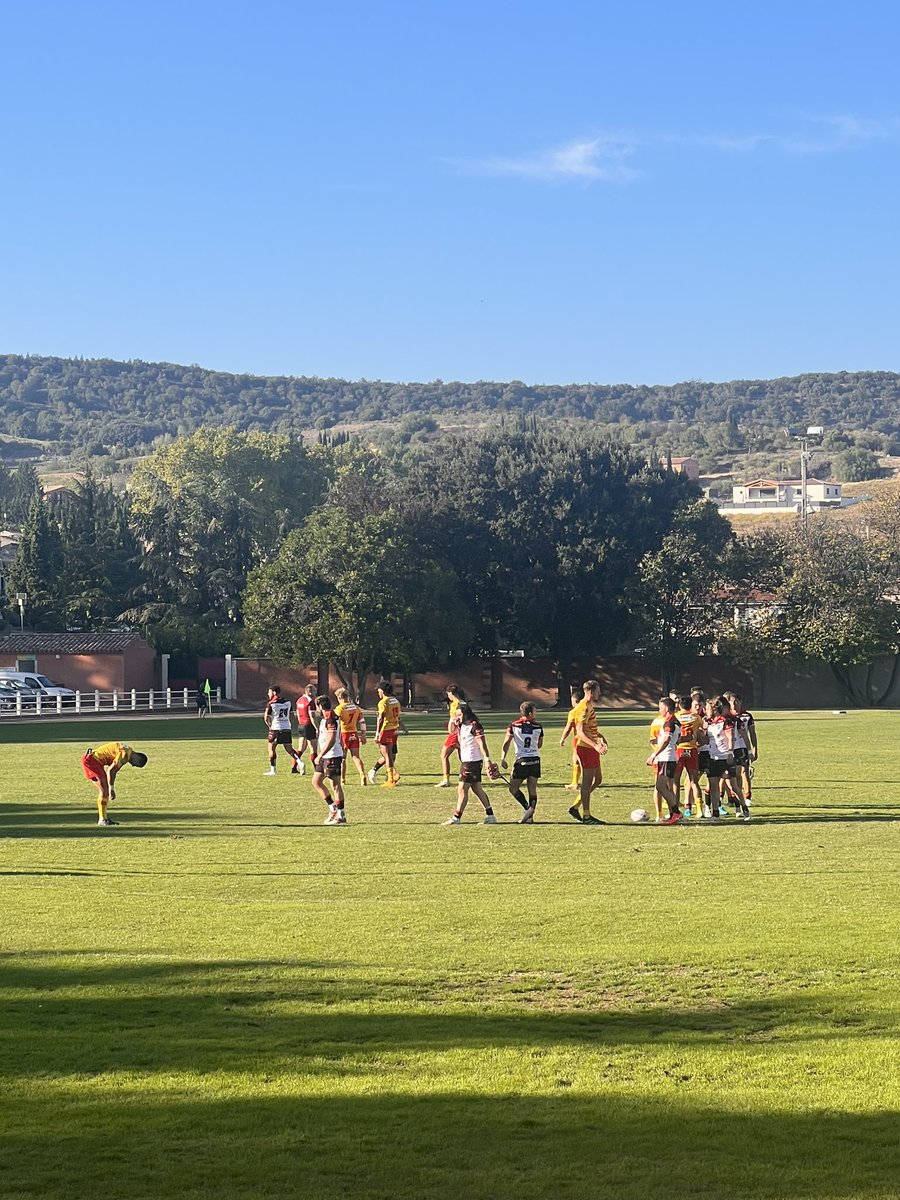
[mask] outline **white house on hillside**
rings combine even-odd
[[[787,480],[779,481],[759,479],[733,488],[731,504],[721,506],[723,512],[771,511],[782,512],[799,512],[801,507],[801,480]],[[845,507],[858,501],[856,497],[843,497],[841,482],[808,479],[806,487],[808,510],[813,511]]]

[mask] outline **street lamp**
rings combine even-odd
[[[801,482],[801,507],[800,511],[801,521],[806,525],[808,516],[808,464],[815,451],[809,449],[810,438],[821,439],[824,434],[824,426],[808,426],[805,433],[791,429],[784,430],[787,435],[800,442]]]
[[[20,616],[20,631],[24,633],[24,612],[28,597],[27,593],[21,592],[16,592],[15,598],[19,608]]]

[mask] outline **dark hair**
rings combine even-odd
[[[280,695],[282,692],[281,686],[276,683],[270,683],[268,686],[268,690]]]
[[[659,702],[667,707],[668,711],[673,711],[674,706],[674,702],[669,695],[665,695],[660,697]]]
[[[315,700],[315,704],[324,710],[329,711],[332,709],[332,702],[330,696],[326,694],[316,696]]]
[[[459,713],[461,721],[468,723],[474,721],[478,720],[477,716],[470,704],[465,700],[460,706]]]
[[[393,685],[389,680],[381,679],[377,685],[377,689],[382,691],[389,695],[393,695]]]
[[[529,716],[534,714],[535,708],[534,704],[529,701],[525,701],[520,704],[519,709],[521,716]]]
[[[446,691],[451,694],[457,699],[461,701],[466,701],[467,697],[465,691],[458,685],[454,684],[447,687]]]
[[[144,753],[132,750],[130,761],[131,765],[142,769],[147,763],[149,757]]]
[[[686,695],[682,695],[680,698],[680,703],[683,710],[689,709],[692,703],[692,696]]]
[[[599,681],[596,679],[590,679],[584,682],[583,687],[584,691],[602,690]]]

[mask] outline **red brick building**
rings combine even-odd
[[[137,633],[31,633],[26,631],[11,633],[0,637],[0,669],[36,672],[46,675],[56,684],[82,692],[98,690],[104,692],[131,690],[145,691],[158,686],[157,655],[153,648]]]

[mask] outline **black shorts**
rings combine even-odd
[[[747,747],[735,749],[733,753],[735,766],[741,767],[745,767],[749,765],[749,753]]]
[[[476,784],[481,783],[483,764],[482,760],[471,762],[460,762],[459,778],[460,782],[470,784]]]
[[[539,779],[541,776],[541,760],[537,757],[531,758],[524,758],[516,760],[513,767],[512,778],[518,780],[524,780],[530,778]]]
[[[321,773],[327,778],[332,781],[340,781],[342,770],[343,756],[333,758],[318,758],[316,761],[316,773]]]
[[[698,771],[702,774],[708,774],[709,763],[711,762],[709,751],[707,750],[700,749],[698,755]]]
[[[273,746],[292,746],[292,734],[290,730],[269,730],[267,737],[268,743]]]
[[[710,779],[715,778],[722,778],[727,774],[728,768],[728,762],[724,759],[720,759],[710,758],[707,769],[707,774]]]
[[[310,722],[299,727],[299,736],[308,740],[315,740],[317,736],[317,731],[315,726]]]
[[[676,771],[678,765],[677,761],[664,761],[656,763],[656,770],[657,776],[663,776],[668,779],[675,779]]]

